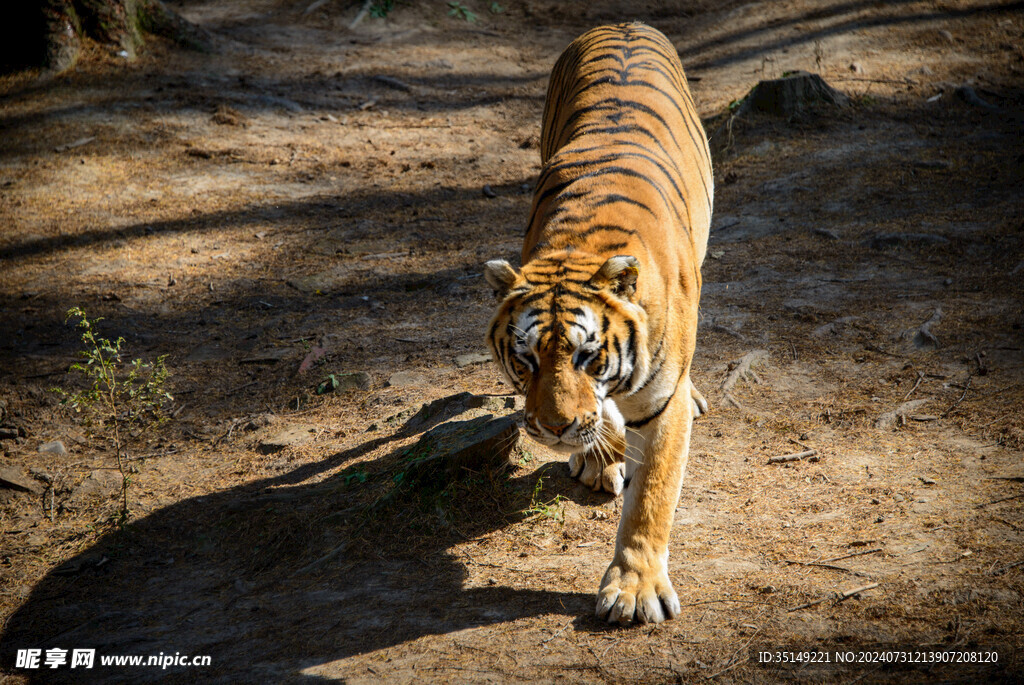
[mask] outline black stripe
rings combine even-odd
[[[653,217],[655,214],[651,208],[642,202],[626,196],[614,193],[609,193],[590,206],[595,207],[599,207],[611,204],[620,203],[625,203],[642,209]]]

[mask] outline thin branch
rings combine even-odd
[[[817,454],[817,449],[810,449],[801,452],[770,457],[767,462],[769,464],[790,462],[800,460],[804,458],[813,456]]]
[[[871,554],[883,551],[883,548],[875,548],[869,550],[858,552],[823,560],[818,563],[827,563],[841,560],[849,558]]]
[[[965,398],[967,393],[970,389],[973,377],[973,374],[969,375],[966,383],[963,389],[963,392],[959,399],[948,409],[940,416],[945,419],[949,414],[953,412]]]
[[[815,606],[831,599],[835,600],[837,604],[842,602],[862,592],[878,587],[880,583],[871,583],[866,585],[855,588],[839,593],[834,592],[807,603],[788,609],[787,613]]]

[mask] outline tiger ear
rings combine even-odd
[[[516,271],[507,261],[500,259],[497,259],[486,262],[484,270],[484,275],[487,281],[493,288],[497,297],[502,300],[512,287],[519,275]]]
[[[590,283],[594,286],[601,289],[609,288],[614,294],[630,300],[636,292],[636,283],[639,272],[639,262],[634,256],[620,255],[609,258],[590,279]]]

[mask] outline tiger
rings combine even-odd
[[[518,270],[502,258],[486,262],[484,276],[500,301],[485,335],[494,360],[516,392],[526,397],[521,426],[532,439],[568,457],[570,474],[591,488],[624,495],[614,554],[598,588],[596,615],[611,623],[657,623],[679,616],[680,602],[668,575],[668,541],[687,462],[692,421],[709,407],[689,377],[696,339],[701,280],[713,205],[713,177],[708,143],[675,47],[659,30],[637,22],[593,28],[574,40],[557,59],[547,89],[540,144],[542,166],[534,193]]]

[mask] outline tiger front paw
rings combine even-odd
[[[600,619],[613,623],[628,624],[632,622],[645,623],[658,623],[677,617],[681,610],[679,600],[668,577],[665,565],[659,561],[649,564],[639,564],[627,565],[617,557],[609,567],[602,581],[597,599],[596,614]]]
[[[589,450],[585,452],[571,455],[569,462],[569,471],[571,476],[596,492],[601,491],[607,492],[613,495],[618,495],[622,492],[625,482],[625,461],[611,461]]]

